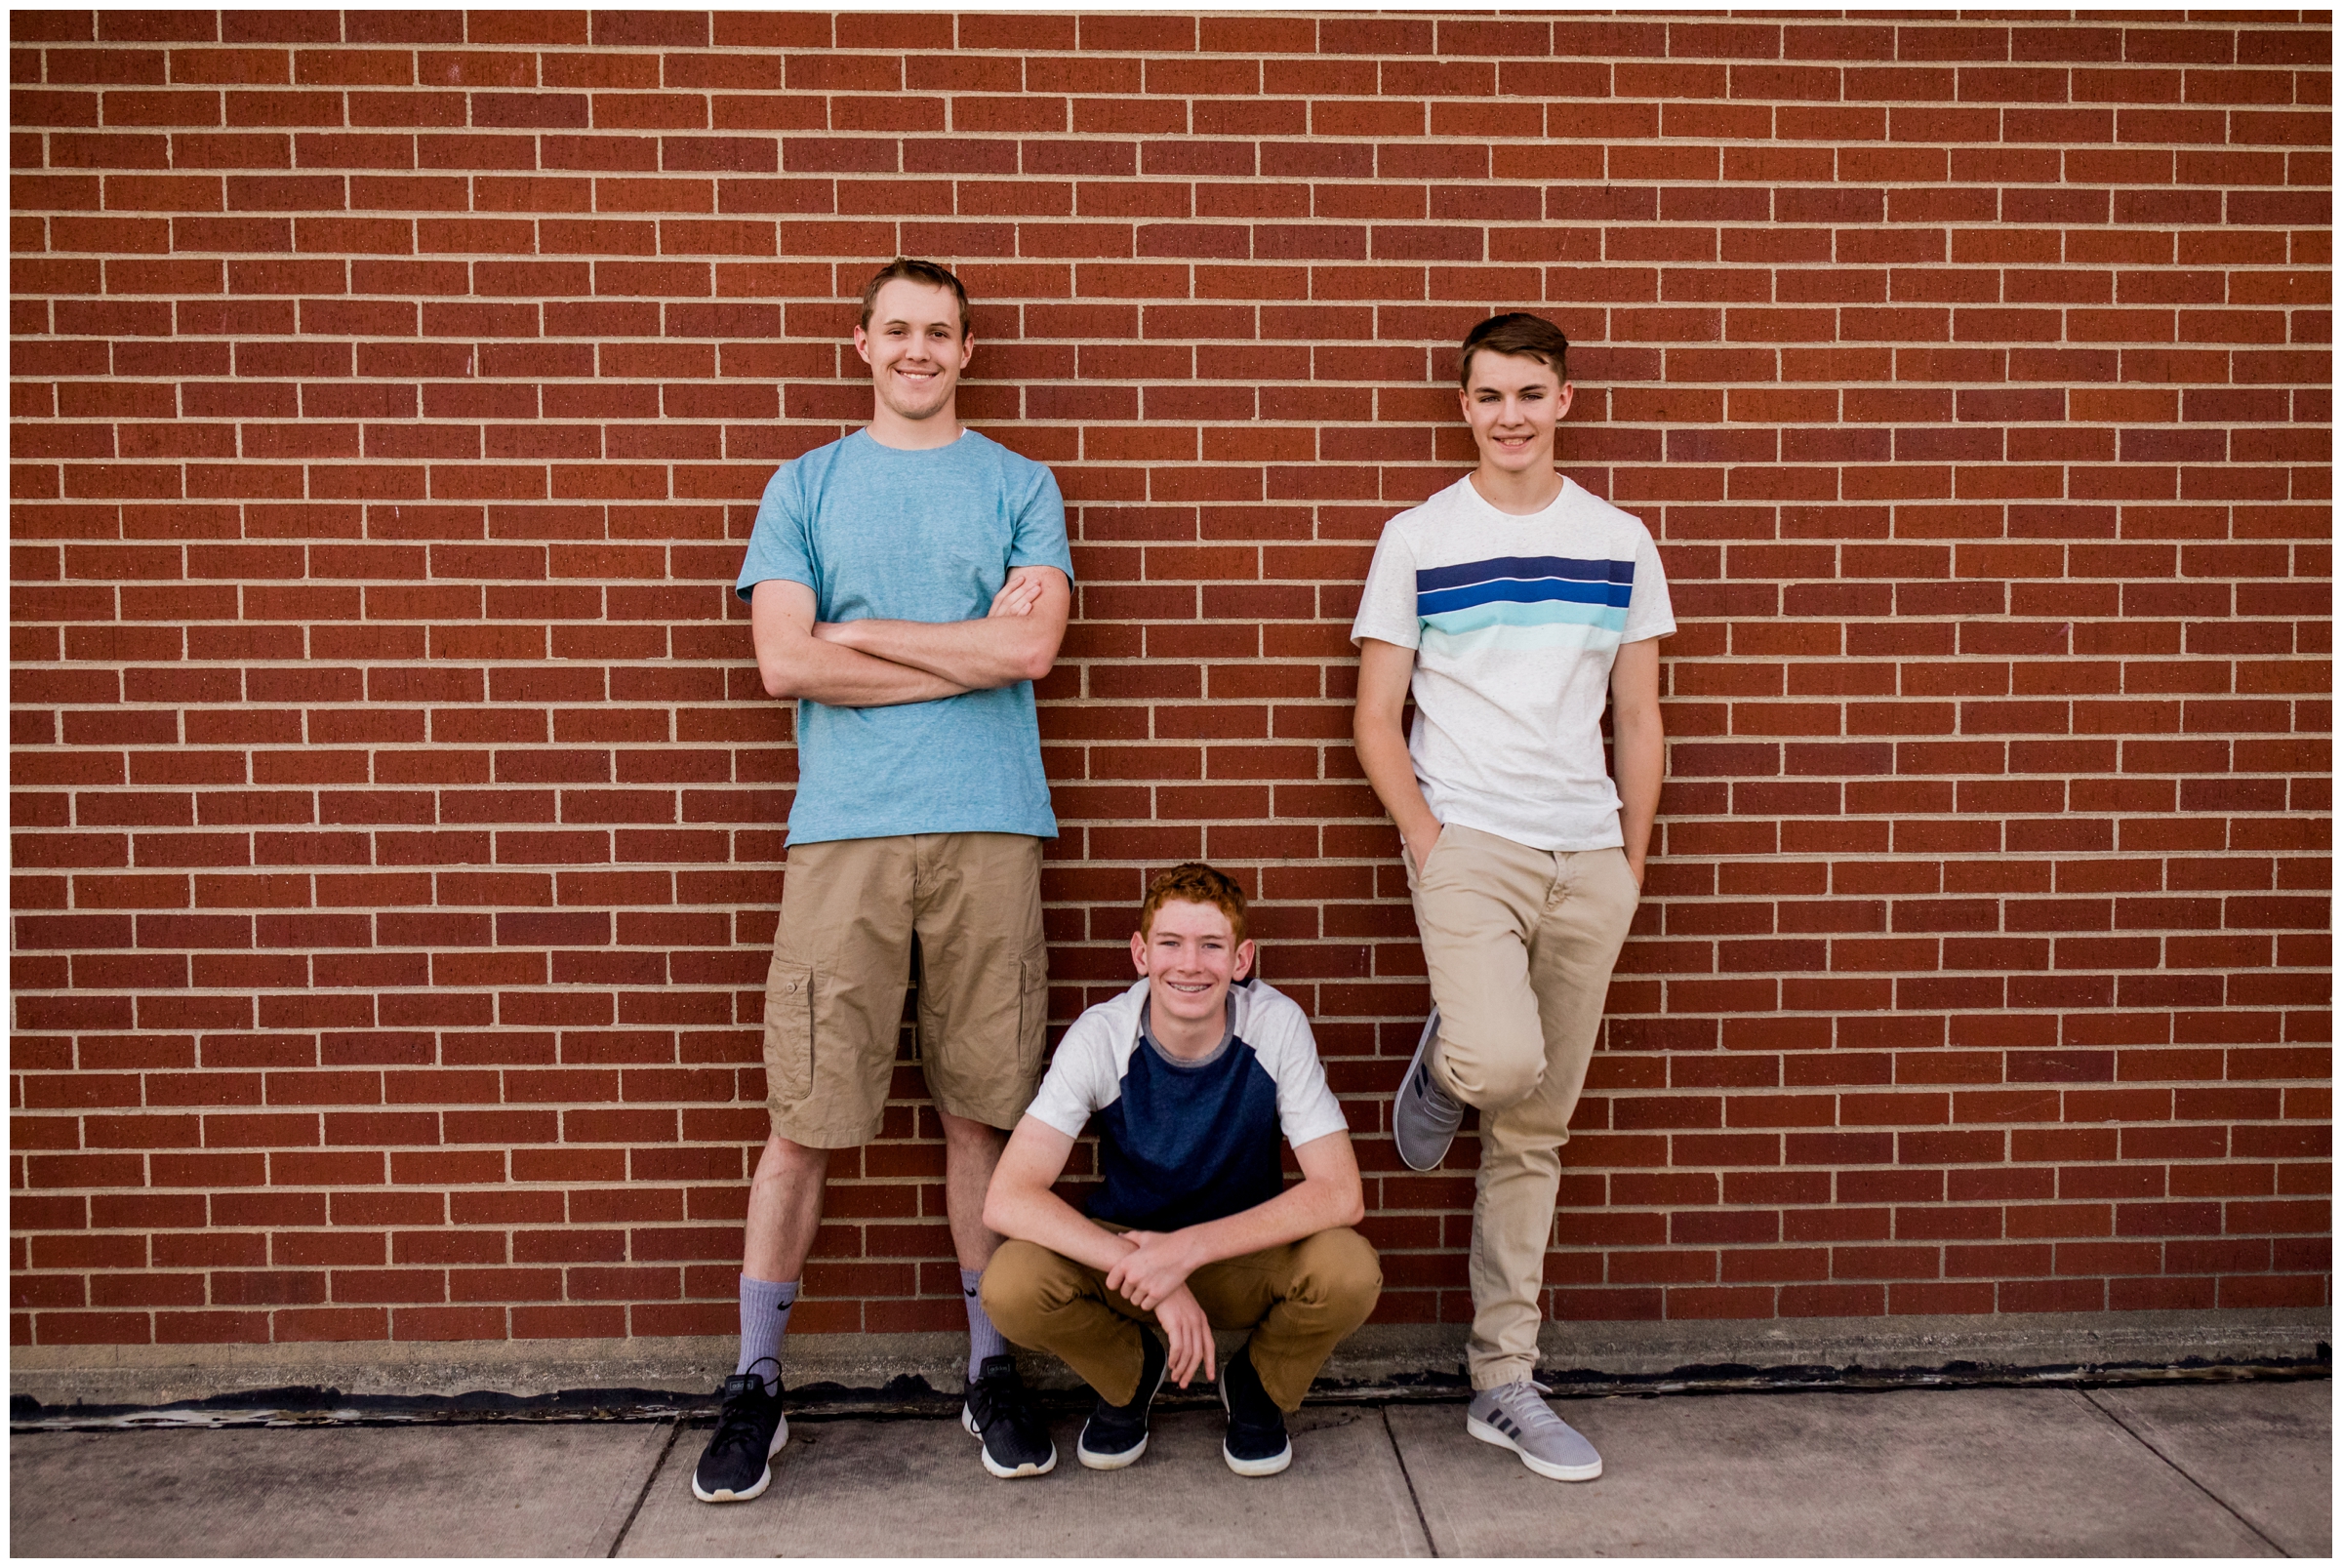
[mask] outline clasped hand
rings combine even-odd
[[[1199,1367],[1207,1378],[1216,1378],[1216,1361],[1209,1321],[1186,1281],[1193,1266],[1176,1235],[1135,1230],[1121,1233],[1134,1246],[1107,1273],[1106,1286],[1143,1309],[1153,1312],[1168,1341],[1167,1375],[1185,1388]]]

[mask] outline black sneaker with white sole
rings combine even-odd
[[[991,1475],[1004,1479],[1045,1474],[1054,1467],[1058,1458],[1045,1425],[1023,1385],[1012,1355],[1003,1354],[984,1358],[977,1377],[968,1381],[962,1414],[963,1428],[981,1439],[983,1465]]]
[[[787,1426],[782,1405],[779,1377],[772,1378],[769,1391],[765,1379],[751,1372],[728,1376],[722,1387],[722,1401],[716,1427],[694,1471],[692,1489],[696,1499],[707,1503],[745,1502],[760,1496],[771,1480],[769,1462],[787,1442]]]
[[[1116,1469],[1136,1462],[1145,1452],[1149,1437],[1149,1410],[1167,1370],[1167,1351],[1151,1333],[1143,1327],[1139,1330],[1144,1355],[1136,1392],[1128,1403],[1113,1406],[1101,1396],[1084,1427],[1077,1445],[1077,1458],[1084,1467],[1095,1469]]]
[[[1282,1471],[1291,1464],[1291,1449],[1282,1412],[1267,1392],[1249,1359],[1248,1344],[1223,1364],[1217,1386],[1229,1420],[1223,1452],[1228,1467],[1238,1475],[1252,1477],[1272,1475]]]

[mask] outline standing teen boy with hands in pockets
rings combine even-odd
[[[1599,1454],[1549,1408],[1534,1381],[1544,1261],[1555,1212],[1560,1146],[1585,1079],[1610,978],[1638,899],[1664,767],[1656,639],[1676,629],[1656,547],[1643,525],[1555,471],[1555,427],[1572,401],[1563,334],[1541,318],[1517,312],[1482,321],[1462,343],[1461,404],[1480,453],[1475,471],[1386,525],[1353,630],[1361,658],[1353,738],[1370,784],[1398,827],[1435,1008],[1393,1105],[1393,1139],[1410,1168],[1438,1166],[1469,1106],[1481,1110],[1481,1153],[1471,1248],[1470,1434],[1514,1451],[1535,1474],[1587,1481],[1601,1473]],[[1612,714],[1617,783],[1604,768],[1599,725],[1606,704]],[[1418,710],[1411,742],[1399,724],[1410,689]]]

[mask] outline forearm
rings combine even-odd
[[[1613,751],[1615,784],[1621,800],[1620,823],[1628,863],[1639,882],[1643,876],[1663,781],[1665,761],[1664,735],[1656,708],[1646,714],[1620,712],[1613,716]]]
[[[765,691],[776,698],[800,699],[838,707],[868,707],[921,703],[959,695],[971,688],[928,670],[861,652],[834,641],[806,637],[791,639],[769,650],[759,645],[758,662]]]
[[[1297,1241],[1324,1230],[1356,1224],[1363,1216],[1362,1194],[1354,1182],[1347,1185],[1312,1177],[1286,1188],[1277,1197],[1235,1215],[1184,1228],[1173,1234],[1191,1259],[1190,1269]]]
[[[1005,1236],[1044,1246],[1059,1255],[1103,1270],[1110,1269],[1135,1247],[1131,1242],[1094,1223],[1047,1188],[1035,1190],[1000,1184],[997,1180],[988,1197],[983,1218],[987,1226]]]
[[[1048,629],[1024,617],[990,617],[981,620],[940,623],[875,619],[822,624],[815,637],[951,682],[964,691],[1006,687],[1046,673],[1055,654],[1054,644],[1042,647]]]
[[[1368,783],[1398,829],[1411,844],[1434,835],[1440,825],[1422,792],[1404,736],[1396,717],[1367,710],[1362,704],[1353,718],[1353,743]]]

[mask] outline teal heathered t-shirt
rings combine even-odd
[[[763,580],[788,580],[813,588],[820,623],[879,619],[940,623],[982,619],[1012,568],[1037,564],[1072,574],[1062,499],[1051,470],[970,429],[946,448],[890,449],[862,430],[782,465],[765,488],[736,589],[745,600]],[[924,703],[859,708],[798,701],[796,729],[800,778],[787,827],[792,844],[919,833],[992,831],[1055,838],[1057,830],[1041,761],[1031,683],[1020,683]]]

